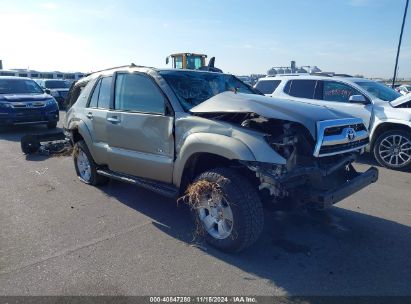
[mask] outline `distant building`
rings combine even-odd
[[[75,81],[85,76],[85,74],[80,72],[71,72],[69,73],[57,71],[40,71],[24,69],[10,69],[8,70],[0,69],[0,76],[10,76],[23,77],[27,77],[35,79],[60,79],[64,80]]]
[[[268,76],[272,76],[288,74],[304,73],[308,73],[310,74],[315,73],[319,73],[323,72],[316,66],[305,66],[297,67],[295,61],[291,61],[291,62],[290,66],[285,66],[273,67],[268,70],[267,73]]]

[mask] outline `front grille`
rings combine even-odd
[[[60,96],[64,98],[64,100],[67,96],[68,92],[66,91],[59,91]]]
[[[43,112],[40,110],[32,108],[28,108],[24,107],[25,108],[14,108],[14,111],[16,114],[27,115],[39,113],[41,114]]]
[[[333,127],[329,127],[325,129],[324,134],[326,136],[336,135],[340,135],[346,127],[347,128],[351,128],[355,130],[356,132],[366,130],[364,124],[355,124],[351,125],[339,126]]]
[[[44,119],[43,115],[38,114],[34,113],[33,114],[21,116],[16,116],[13,120],[16,122],[31,122],[40,121],[44,120]]]
[[[366,138],[361,140],[353,142],[341,144],[330,146],[325,146],[321,147],[320,151],[320,155],[333,153],[337,153],[343,151],[345,151],[361,147],[368,144],[369,142],[369,138]]]

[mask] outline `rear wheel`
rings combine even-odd
[[[96,185],[100,185],[108,182],[108,178],[97,174],[97,166],[92,157],[89,151],[85,142],[82,140],[75,143],[74,147],[73,156],[74,164],[76,172],[81,181],[87,184]]]
[[[373,151],[375,158],[379,164],[390,169],[399,170],[403,170],[411,168],[411,132],[400,130],[391,130],[381,134],[377,139],[375,143]]]
[[[253,244],[258,238],[263,230],[264,222],[264,215],[261,201],[255,188],[246,178],[240,175],[237,171],[227,168],[218,168],[202,173],[189,188],[188,195],[197,195],[197,199],[192,204],[194,214],[196,218],[199,232],[209,244],[221,250],[229,252],[238,252],[243,250]]]

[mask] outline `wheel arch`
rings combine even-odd
[[[388,131],[392,130],[397,129],[409,132],[411,132],[411,125],[406,124],[398,122],[382,122],[373,131],[371,136],[370,151],[373,151],[375,143],[379,136],[385,132]]]
[[[180,191],[184,191],[185,187],[195,176],[208,169],[225,166],[242,166],[237,160],[242,160],[255,161],[255,157],[249,148],[243,143],[236,139],[222,135],[205,133],[199,134],[192,134],[184,141],[184,145],[179,152],[176,159],[173,176],[173,181],[176,186],[180,187]]]

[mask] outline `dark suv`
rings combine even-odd
[[[16,77],[0,77],[0,126],[8,125],[29,124],[45,124],[49,128],[55,128],[59,119],[59,108],[55,99],[51,96],[45,93],[39,85],[34,81],[28,78]]]
[[[45,91],[47,93],[53,96],[59,104],[61,106],[63,106],[69,90],[69,86],[67,82],[65,80],[57,79],[41,79],[36,81]]]

